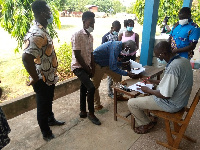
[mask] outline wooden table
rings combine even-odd
[[[127,92],[123,90],[118,87],[114,87],[114,120],[117,121],[117,117],[118,117],[130,123],[131,123],[131,127],[133,128],[134,124],[134,119],[132,115],[131,116],[131,120],[127,119],[127,114],[126,117],[122,116],[121,115],[117,113],[117,93],[123,93],[123,94],[128,96],[132,98],[134,98],[141,94],[140,92],[135,91]],[[160,76],[163,72],[165,68],[163,67],[161,67],[157,68],[159,67],[149,66],[144,66],[145,70],[145,71],[141,73],[142,77],[148,77],[152,78],[157,77],[157,80],[160,80]],[[126,81],[123,81],[127,83],[127,87],[136,83],[139,82],[139,79],[130,79],[132,78],[125,80]]]

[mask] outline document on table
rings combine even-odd
[[[131,73],[138,74],[146,70],[144,69],[146,68],[142,67],[142,64],[140,64],[132,60],[130,60]],[[138,68],[138,70],[133,69],[135,68]]]
[[[137,91],[144,94],[144,93],[142,90],[136,89],[141,87],[137,86],[138,85],[145,86],[151,89],[153,88],[153,84],[146,84],[142,82],[138,82],[128,87],[129,88],[135,91]]]

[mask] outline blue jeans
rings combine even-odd
[[[37,118],[39,126],[43,135],[45,135],[52,131],[50,129],[50,128],[48,124],[48,121],[50,121],[54,119],[54,113],[52,111],[52,106],[54,94],[55,85],[54,84],[49,86],[41,79],[33,85],[33,88],[36,94],[37,108]]]
[[[87,98],[88,108],[89,112],[93,113],[94,111],[94,98],[95,88],[93,83],[90,79],[89,75],[81,68],[78,68],[74,70],[73,73],[78,77],[81,82],[80,91],[80,111],[82,111],[86,112],[86,96]]]

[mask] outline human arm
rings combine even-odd
[[[107,36],[106,38],[107,34],[105,34],[102,38],[102,43],[100,44],[102,44],[108,41]]]
[[[149,94],[154,95],[159,98],[165,99],[169,99],[171,97],[166,97],[161,94],[159,90],[154,90],[149,88],[145,86],[137,85],[140,87],[138,89],[142,90],[144,93],[148,93]]]
[[[165,27],[167,31],[165,32],[168,33],[171,31],[171,30],[169,26],[167,24]]]
[[[23,53],[22,58],[23,63],[25,68],[33,80],[29,81],[31,82],[27,84],[30,85],[32,85],[36,83],[39,79],[36,69],[36,67],[34,62],[35,56],[31,55],[32,54]]]
[[[81,66],[88,74],[89,75],[91,75],[92,71],[90,68],[85,62],[82,56],[81,55],[81,50],[74,50],[75,57],[78,62]]]
[[[146,84],[154,84],[158,85],[160,82],[160,80],[156,80],[150,79],[149,77],[147,78],[142,78],[143,82]]]
[[[93,77],[95,73],[95,65],[93,51],[91,54],[91,62],[92,76],[90,77]]]
[[[118,41],[121,41],[122,39],[123,33],[120,33],[118,37]]]
[[[184,52],[188,52],[195,49],[197,43],[195,42],[196,43],[192,42],[191,41],[190,45],[187,46],[182,48],[176,49],[173,50],[172,53],[177,53]]]
[[[140,49],[139,48],[139,36],[136,32],[135,34],[135,40],[137,48],[136,50]]]

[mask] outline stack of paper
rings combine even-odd
[[[146,70],[145,69],[145,68],[142,67],[142,64],[140,64],[132,60],[130,60],[131,73],[138,74]],[[135,69],[136,67],[137,69],[138,70]]]
[[[138,86],[137,85],[145,86],[151,89],[153,88],[153,84],[146,84],[142,82],[137,82],[137,83],[132,85],[127,88],[129,88],[135,91],[137,91],[141,93],[145,93],[141,90],[136,88],[141,88]]]

